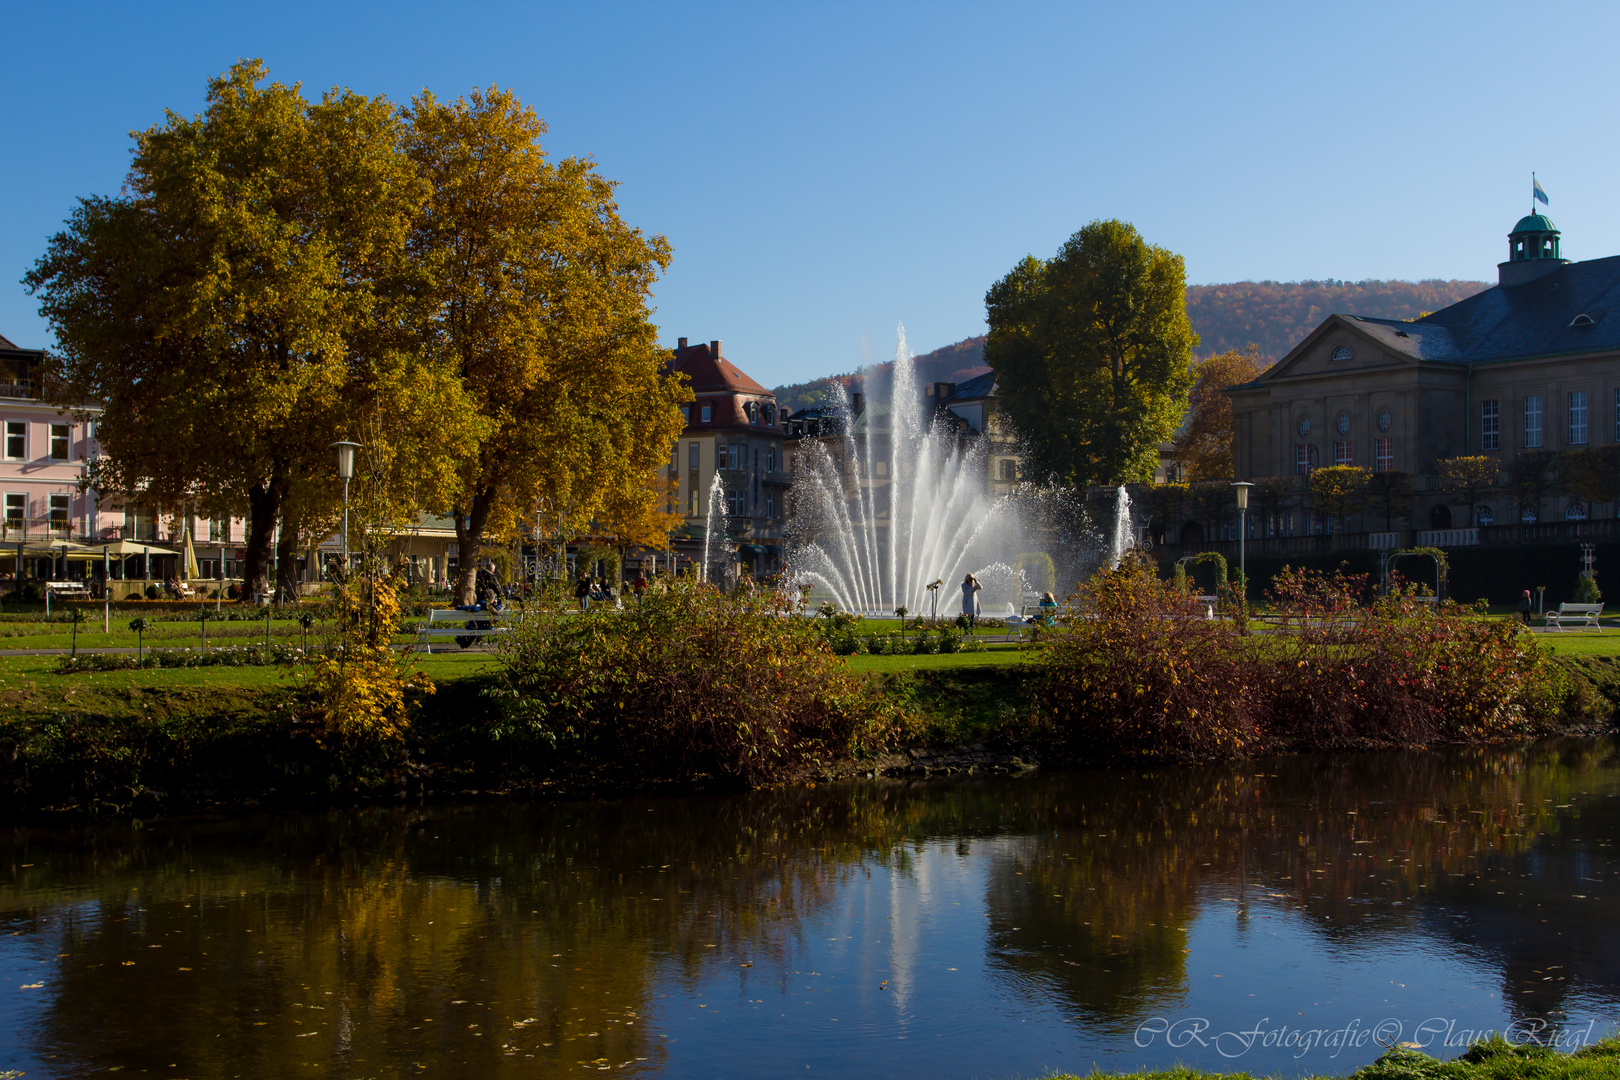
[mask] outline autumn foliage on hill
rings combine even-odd
[[[1187,313],[1200,339],[1199,354],[1206,356],[1258,345],[1262,363],[1279,359],[1331,314],[1353,314],[1377,318],[1408,319],[1439,310],[1488,288],[1486,282],[1430,279],[1418,282],[1368,280],[1364,281],[1242,282],[1187,287]]]

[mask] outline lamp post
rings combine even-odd
[[[1239,574],[1240,604],[1246,608],[1247,591],[1246,570],[1246,515],[1249,492],[1254,485],[1248,482],[1236,482],[1232,486],[1235,490],[1237,505],[1240,515],[1239,539],[1240,551],[1240,569]]]
[[[354,473],[356,457],[356,452],[363,444],[347,441],[339,441],[330,445],[337,451],[337,469],[339,477],[343,480],[344,492],[344,513],[342,531],[342,566],[346,574],[349,567],[349,485]]]

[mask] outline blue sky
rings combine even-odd
[[[1026,253],[1047,256],[1088,220],[1118,216],[1185,258],[1191,283],[1273,278],[1493,278],[1511,223],[1528,209],[1532,168],[1546,188],[1570,258],[1620,255],[1620,226],[1611,197],[1620,166],[1614,115],[1620,6],[1374,3],[1242,4],[410,4],[100,5],[9,3],[0,8],[1,64],[0,333],[26,346],[49,345],[48,330],[18,281],[80,195],[116,192],[128,161],[129,131],[199,107],[206,79],[242,56],[263,56],[275,79],[301,81],[312,95],[335,84],[404,101],[425,87],[446,98],[494,83],[513,88],[549,122],[548,151],[592,156],[619,188],[625,218],[672,241],[675,260],[654,301],[665,338],[725,339],[725,354],[768,386],[841,371],[891,354],[898,321],[919,353],[982,331],[984,290]]]

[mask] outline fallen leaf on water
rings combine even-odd
[[[42,988],[44,984],[41,982],[38,983],[30,984],[24,984],[19,987],[21,989],[27,989]]]

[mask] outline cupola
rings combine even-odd
[[[1520,219],[1509,234],[1509,260],[1499,265],[1499,282],[1501,286],[1509,287],[1534,281],[1569,262],[1560,255],[1560,232],[1550,219],[1540,213],[1533,213]]]

